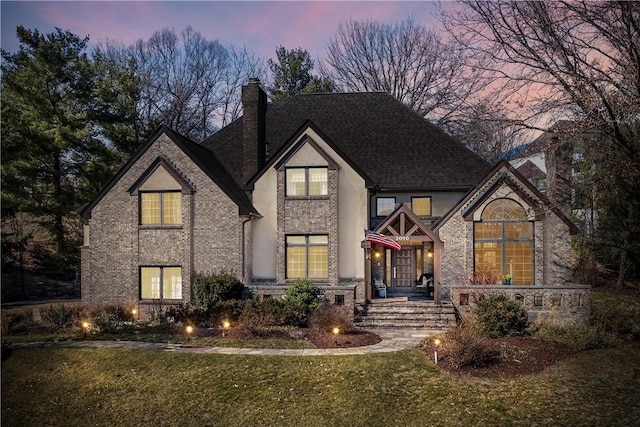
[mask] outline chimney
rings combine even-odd
[[[260,86],[260,80],[257,78],[249,78],[248,84],[242,87],[242,102],[243,106],[242,133],[242,176],[245,183],[265,164],[266,147],[265,134],[266,124],[267,96]]]

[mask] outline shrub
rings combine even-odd
[[[632,338],[633,325],[631,320],[622,313],[615,313],[615,310],[604,310],[600,309],[592,311],[590,318],[586,321],[578,323],[570,319],[563,318],[553,312],[548,316],[538,318],[532,328],[534,337],[564,344],[574,350],[579,351],[594,349],[615,347]]]
[[[117,332],[123,329],[128,328],[133,326],[134,317],[132,313],[133,304],[120,303],[120,304],[89,305],[84,307],[80,316],[83,320],[87,320],[91,322],[93,327],[96,332]]]
[[[326,302],[311,314],[309,321],[310,326],[326,332],[332,332],[334,327],[338,327],[340,331],[346,333],[351,332],[354,328],[352,316],[349,309],[345,306],[337,306],[330,303]]]
[[[572,321],[559,319],[551,316],[544,319],[538,319],[534,327],[534,336],[537,338],[559,343],[563,344],[576,351],[580,351],[601,348],[614,347],[619,344],[619,340],[616,335],[606,330],[602,325],[592,324],[588,322],[584,322],[580,324],[576,324]]]
[[[239,318],[238,322],[246,329],[252,332],[266,327],[271,326],[275,323],[273,316],[262,310],[260,304],[245,303],[244,308]]]
[[[43,322],[44,323],[59,329],[66,329],[81,321],[81,315],[83,311],[83,307],[77,305],[57,304],[52,304],[40,310],[41,317]]]
[[[19,308],[21,309],[2,310],[1,320],[2,324],[1,330],[3,336],[11,335],[15,333],[26,331],[37,325],[37,323],[33,318],[33,311],[29,308]]]
[[[523,334],[527,326],[528,318],[526,311],[521,306],[519,302],[510,300],[502,295],[492,295],[479,302],[474,312],[485,334],[493,338],[496,338],[507,335],[519,335]]]
[[[307,279],[297,279],[294,283],[284,294],[284,299],[286,303],[287,317],[287,323],[294,326],[307,326],[310,314],[323,304],[322,290]]]
[[[494,360],[497,356],[495,352],[490,350],[484,340],[483,329],[476,319],[471,317],[448,329],[443,338],[442,343],[443,349],[447,355],[447,359],[453,369],[458,369],[468,366],[482,366],[487,364]]]
[[[193,302],[194,306],[210,314],[216,304],[225,301],[241,299],[244,288],[244,285],[235,276],[225,273],[210,275],[196,275],[194,282],[193,293]]]
[[[182,303],[169,307],[165,312],[163,321],[168,323],[175,322],[179,322],[185,324],[192,324],[197,325],[202,323],[207,320],[207,314],[201,309],[189,303]]]
[[[227,300],[216,303],[211,312],[209,319],[212,326],[219,326],[223,321],[227,320],[234,324],[238,323],[245,305],[245,301],[236,299],[234,300]]]

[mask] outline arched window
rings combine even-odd
[[[487,284],[494,283],[505,283],[519,285],[528,285],[534,283],[534,233],[533,222],[528,220],[525,210],[520,204],[510,199],[498,199],[488,204],[482,213],[480,222],[474,222],[474,258],[476,278]]]

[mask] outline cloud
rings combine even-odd
[[[108,39],[130,44],[139,39],[147,39],[156,31],[165,28],[172,28],[179,31],[190,25],[210,40],[216,39],[225,45],[244,46],[249,51],[265,57],[273,57],[277,46],[282,45],[289,49],[300,47],[309,51],[313,57],[324,55],[326,44],[335,34],[339,24],[351,18],[357,20],[379,20],[392,23],[412,15],[420,22],[428,17],[428,10],[433,4],[426,2],[274,2],[270,1],[250,2],[175,2],[171,1],[101,2],[78,2],[55,1],[51,2],[3,2],[3,15],[5,10],[4,3],[11,3],[11,9],[17,11],[9,17],[3,16],[3,27],[8,24],[14,28],[22,23],[28,28],[32,25],[44,32],[52,31],[56,26],[83,37],[89,34],[91,43],[97,43]]]

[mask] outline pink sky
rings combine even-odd
[[[14,29],[19,25],[46,33],[53,31],[56,26],[80,36],[89,35],[91,44],[110,39],[128,44],[140,39],[148,39],[155,31],[165,28],[173,28],[178,32],[189,25],[210,40],[219,40],[223,45],[245,46],[248,51],[266,58],[274,56],[275,47],[282,45],[289,49],[300,47],[309,51],[312,57],[324,57],[327,42],[334,36],[339,25],[351,18],[355,20],[378,20],[393,24],[410,16],[417,22],[430,27],[435,21],[431,14],[437,11],[436,3],[411,1],[405,2],[361,1],[350,2],[334,1],[251,1],[206,1],[184,2],[162,1],[126,1],[96,2],[54,1],[46,2],[24,1],[2,1],[0,5],[1,17],[1,47],[12,52],[17,50],[18,45]]]

